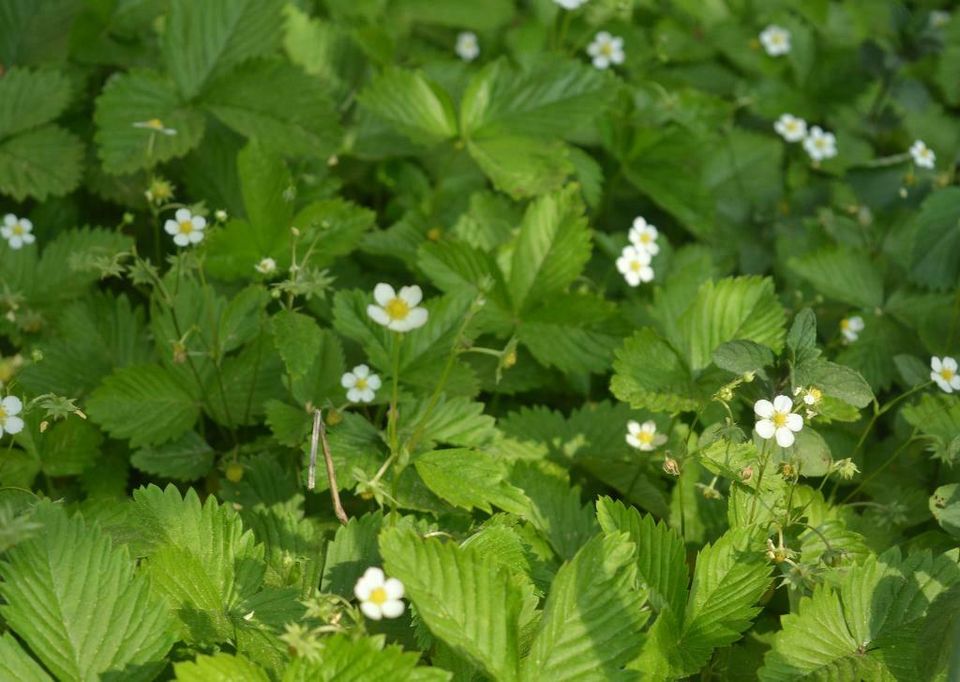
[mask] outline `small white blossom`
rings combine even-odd
[[[29,244],[34,243],[35,237],[32,233],[33,226],[31,221],[25,218],[19,218],[12,214],[6,214],[3,220],[3,224],[0,228],[0,236],[7,240],[10,248],[14,250],[19,250],[25,244]]]
[[[271,275],[276,271],[277,267],[276,262],[273,258],[266,257],[262,259],[254,266],[256,271],[264,275]]]
[[[793,402],[788,396],[778,395],[772,403],[768,400],[762,399],[757,401],[754,406],[755,414],[761,418],[756,421],[755,430],[760,437],[766,440],[775,437],[778,445],[784,448],[790,447],[795,441],[794,433],[803,430],[803,416],[792,412]]]
[[[178,133],[176,129],[165,127],[162,121],[157,118],[156,118],[145,121],[135,122],[131,125],[136,128],[147,129],[152,131],[161,133],[167,136],[174,136]]]
[[[219,222],[226,222],[229,216],[226,211],[222,209],[215,210],[215,219]]]
[[[807,134],[807,123],[802,119],[794,116],[788,113],[783,113],[774,124],[775,131],[785,140],[792,143],[804,140]]]
[[[630,241],[637,249],[644,250],[652,256],[659,253],[659,247],[656,241],[658,237],[658,230],[641,217],[638,217],[634,220],[628,236]]]
[[[480,52],[478,40],[476,34],[472,32],[462,32],[458,34],[455,47],[456,54],[464,61],[468,62],[472,61],[478,57]]]
[[[381,380],[379,376],[370,372],[370,368],[365,363],[354,367],[352,371],[343,374],[341,380],[342,387],[347,389],[347,400],[355,403],[362,402],[369,403],[374,400],[376,391],[381,387]]]
[[[424,325],[428,319],[428,311],[424,308],[418,306],[422,299],[422,292],[419,286],[414,285],[401,287],[397,293],[391,285],[384,283],[378,283],[374,290],[374,298],[377,305],[368,305],[367,310],[369,316],[378,323],[394,331],[401,332],[406,332]]]
[[[864,331],[865,325],[862,317],[858,316],[851,316],[840,321],[840,330],[845,343],[851,343],[857,341],[860,332]]]
[[[929,21],[930,26],[934,28],[940,28],[946,25],[951,20],[951,15],[949,12],[941,10],[934,10],[930,12]]]
[[[936,159],[935,154],[922,140],[916,140],[910,148],[909,152],[916,166],[929,169],[934,168]]]
[[[641,424],[631,419],[627,424],[628,432],[626,436],[626,442],[633,447],[643,451],[651,451],[666,442],[666,436],[656,433],[656,425],[654,421],[650,420]]]
[[[556,4],[567,10],[575,10],[587,2],[589,0],[553,0]]]
[[[597,33],[594,40],[587,48],[587,52],[592,59],[593,66],[599,69],[606,69],[612,64],[616,65],[624,63],[625,55],[623,48],[623,39],[619,37],[615,37],[606,31],[602,31]]]
[[[837,149],[835,136],[832,133],[823,131],[819,126],[813,126],[804,140],[803,145],[809,156],[815,161],[819,161],[832,158],[837,155]]]
[[[373,620],[380,620],[384,618],[397,618],[404,612],[404,586],[398,579],[394,578],[387,579],[383,571],[376,567],[370,567],[357,582],[354,589],[354,594],[360,602],[361,611],[369,618]]]
[[[950,357],[939,358],[935,356],[931,358],[931,378],[945,393],[951,393],[954,391],[960,391],[960,375],[958,375],[958,363],[954,358]]]
[[[654,271],[650,266],[651,256],[648,251],[639,249],[633,246],[628,246],[623,249],[621,256],[616,260],[616,266],[629,285],[635,287],[642,282],[651,282],[654,278]]]
[[[790,35],[789,31],[777,25],[769,25],[760,33],[759,38],[766,53],[770,56],[780,56],[789,53],[791,48]]]
[[[194,216],[188,209],[182,208],[176,211],[174,219],[169,219],[165,222],[164,229],[166,233],[172,236],[175,244],[182,247],[198,243],[203,240],[206,221],[202,216]]]
[[[13,435],[21,432],[24,427],[24,422],[22,418],[18,416],[22,409],[22,403],[20,399],[15,396],[10,395],[0,400],[0,438],[6,433]]]

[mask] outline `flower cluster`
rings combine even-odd
[[[386,578],[382,569],[375,567],[369,567],[357,582],[354,588],[354,594],[360,602],[361,611],[369,618],[373,620],[380,620],[384,618],[398,618],[403,612],[405,607],[402,600],[404,596],[404,587],[401,581],[395,578]]]
[[[621,255],[616,262],[617,268],[630,286],[637,286],[642,282],[651,282],[654,278],[655,274],[651,266],[652,257],[660,251],[657,243],[658,233],[657,229],[641,217],[636,217],[628,234],[631,244],[623,249]]]
[[[14,250],[18,250],[26,244],[32,244],[35,240],[35,236],[32,234],[33,226],[31,221],[25,218],[19,218],[11,213],[4,216],[2,227],[0,225],[0,236],[7,240],[9,247]]]
[[[769,56],[778,57],[789,53],[791,48],[791,37],[790,32],[786,29],[776,25],[768,25],[759,35],[759,39],[765,51]]]
[[[783,113],[774,124],[775,131],[788,143],[802,142],[805,150],[812,160],[817,162],[835,157],[837,153],[837,146],[834,134],[823,130],[818,126],[813,126],[808,129],[807,121],[788,113]]]
[[[600,31],[596,35],[593,41],[588,47],[587,52],[590,57],[595,68],[603,70],[608,68],[612,65],[617,65],[622,64],[625,60],[625,55],[623,47],[624,43],[622,38],[613,36],[609,33],[605,31]]]

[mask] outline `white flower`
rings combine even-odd
[[[757,401],[754,406],[755,414],[760,418],[755,425],[756,432],[762,439],[769,439],[775,436],[777,444],[784,448],[790,447],[795,441],[794,433],[803,430],[803,416],[792,412],[793,402],[788,396],[780,395],[775,398],[773,402],[763,399]]]
[[[851,343],[857,341],[859,334],[866,327],[861,316],[851,316],[840,321],[840,329],[846,343]]]
[[[644,422],[642,425],[636,421],[630,420],[627,424],[628,432],[626,436],[626,442],[633,447],[645,451],[651,451],[666,442],[666,436],[656,433],[656,424],[652,420]]]
[[[177,133],[176,129],[165,127],[161,119],[155,118],[145,121],[135,122],[131,125],[136,128],[147,129],[152,131],[161,133],[168,136],[175,136]]]
[[[19,398],[11,395],[0,400],[0,438],[4,433],[15,434],[19,433],[24,428],[24,422],[22,418],[18,416],[22,409],[22,403]]]
[[[916,166],[930,169],[934,168],[936,158],[934,153],[922,140],[916,140],[910,148],[909,152]]]
[[[265,257],[254,266],[256,271],[264,275],[269,275],[274,273],[277,268],[276,262],[273,258]]]
[[[354,589],[354,593],[360,602],[361,611],[369,618],[373,620],[380,620],[384,617],[389,618],[397,618],[404,612],[404,604],[402,600],[404,593],[404,586],[397,578],[386,579],[384,573],[380,568],[370,567],[357,582]]]
[[[422,292],[419,286],[403,286],[397,294],[393,287],[385,283],[378,283],[374,290],[374,299],[378,305],[368,305],[367,310],[369,316],[378,323],[398,332],[405,332],[423,326],[428,321],[428,311],[418,305],[422,299]]]
[[[812,159],[816,161],[833,158],[837,155],[836,139],[832,133],[823,131],[819,126],[813,126],[804,140],[803,143],[804,148]]]
[[[468,62],[472,61],[478,57],[480,52],[477,36],[472,32],[462,32],[458,34],[455,47],[456,54],[463,60]]]
[[[774,25],[767,26],[760,34],[759,38],[766,52],[770,56],[780,56],[789,53],[791,48],[789,31],[781,27]]]
[[[654,277],[654,270],[650,267],[651,257],[649,252],[632,246],[628,246],[623,249],[622,254],[616,261],[616,266],[629,285],[635,287],[642,282],[652,281]]]
[[[196,244],[203,240],[206,221],[202,216],[193,216],[188,209],[182,208],[176,211],[174,219],[169,219],[165,222],[164,229],[166,233],[173,236],[174,243],[178,246],[185,247],[192,243]]]
[[[945,393],[951,393],[954,391],[960,391],[960,376],[957,371],[958,367],[957,361],[951,357],[931,357],[931,378]]]
[[[652,256],[659,253],[659,247],[656,242],[658,236],[658,232],[656,228],[641,217],[638,217],[634,220],[628,236],[630,241],[637,249],[644,250]]]
[[[556,4],[567,10],[573,10],[577,9],[589,0],[553,0]]]
[[[0,228],[0,236],[7,240],[10,248],[16,250],[20,249],[25,244],[30,244],[35,241],[35,237],[32,233],[33,226],[31,221],[25,218],[19,218],[12,214],[6,214],[3,220],[3,224]]]
[[[807,123],[802,119],[794,116],[788,113],[783,113],[774,124],[775,131],[785,140],[792,143],[801,141],[807,136]]]
[[[934,28],[940,28],[947,24],[950,20],[951,16],[949,12],[941,10],[934,10],[930,12],[929,21],[930,26]]]
[[[378,375],[370,373],[370,369],[365,363],[354,367],[352,371],[342,374],[341,385],[347,389],[347,396],[348,400],[355,403],[360,402],[368,403],[373,401],[376,392],[381,386],[381,381]]]
[[[612,64],[623,64],[625,57],[623,46],[623,39],[619,37],[614,37],[608,32],[602,31],[597,33],[594,40],[587,48],[587,52],[592,58],[593,65],[598,69],[606,69]]]

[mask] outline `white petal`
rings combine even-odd
[[[939,373],[943,366],[940,358],[935,356],[931,358],[931,369],[935,372]]]
[[[803,418],[800,414],[792,413],[787,416],[786,421],[786,427],[790,430],[794,432],[799,432],[803,427]]]
[[[11,435],[19,433],[24,428],[24,420],[17,416],[8,416],[3,425],[4,430]]]
[[[178,223],[173,220],[167,220],[164,224],[164,229],[167,234],[172,235],[176,235],[179,231],[179,227]]]
[[[369,367],[365,364],[361,364],[354,367],[352,371],[355,376],[359,378],[365,378],[369,375],[370,371]]]
[[[357,378],[352,372],[347,372],[342,375],[341,380],[341,386],[344,388],[351,388],[355,386],[357,382]]]
[[[768,400],[763,399],[756,401],[754,409],[755,414],[763,418],[770,419],[773,415],[775,410],[773,404]]]
[[[398,297],[405,301],[411,308],[415,307],[422,301],[422,291],[420,287],[416,285],[406,286],[400,288],[398,295]]]
[[[636,435],[636,434],[640,433],[641,429],[641,425],[637,421],[633,420],[629,420],[627,423],[627,428],[629,433]]]
[[[179,233],[173,236],[173,240],[176,245],[183,247],[189,246],[190,241],[186,234]]]
[[[359,389],[357,399],[353,402],[360,402],[369,403],[373,401],[375,397],[375,392],[369,388],[364,389],[360,390]],[[357,391],[357,388],[352,390]]]
[[[367,383],[370,388],[375,391],[380,389],[382,384],[379,376],[375,374],[372,374],[367,377]]]
[[[375,586],[363,577],[361,577],[355,585],[354,593],[358,600],[363,601],[367,600]]]
[[[642,423],[641,430],[646,433],[652,433],[656,432],[656,423],[651,420]]]
[[[26,233],[21,236],[22,241],[27,244],[32,244],[35,240],[35,235],[28,233]]]
[[[631,446],[635,448],[642,449],[643,445],[635,435],[627,433],[626,438],[626,442]]]
[[[347,390],[346,396],[348,401],[354,403],[361,402],[362,394],[362,390],[352,387]]]
[[[639,286],[641,282],[641,277],[639,273],[635,271],[630,270],[624,274],[625,279],[628,284],[633,287]]]
[[[6,214],[3,219],[4,225],[11,227],[18,222],[17,217],[13,214]]]
[[[795,440],[793,433],[789,428],[782,427],[777,429],[776,430],[776,441],[780,447],[786,448],[792,446]]]
[[[949,384],[953,390],[960,390],[960,375],[954,375],[950,381]]]
[[[188,235],[188,239],[190,242],[195,244],[201,242],[204,238],[204,232],[200,231],[193,231]]]
[[[23,218],[20,222],[22,228],[26,233],[32,232],[33,226],[32,222],[29,219]]]
[[[194,229],[201,231],[205,229],[206,223],[206,219],[201,216],[194,216],[191,221]]]
[[[428,312],[426,308],[418,307],[412,309],[408,315],[405,321],[409,323],[409,329],[414,329],[423,326],[428,321]]]
[[[616,260],[616,266],[618,270],[621,274],[626,274],[629,270],[629,261],[626,257],[622,256]]]
[[[2,226],[4,227],[0,227],[0,235],[5,239],[9,239],[12,235],[12,228],[6,226]]]
[[[378,567],[369,567],[363,575],[363,579],[367,580],[373,587],[382,587],[385,580],[385,575],[382,569]]]
[[[384,603],[381,607],[382,615],[386,618],[396,618],[403,614],[404,608],[404,602],[397,600],[391,600]]]
[[[404,587],[401,581],[395,578],[390,578],[385,581],[384,586],[385,591],[389,600],[398,600],[403,598],[405,593]]]
[[[956,372],[958,368],[958,363],[954,358],[950,357],[944,357],[942,360],[942,368],[951,371]]]
[[[191,221],[192,217],[191,213],[188,209],[184,208],[179,208],[175,213],[175,220],[178,222],[182,222]]]
[[[373,293],[375,301],[381,306],[386,306],[389,301],[395,298],[396,294],[394,289],[391,285],[384,283],[380,283],[376,285]]]
[[[773,423],[773,422],[767,419],[761,419],[755,423],[755,430],[760,437],[764,439],[769,439],[774,435],[776,428]]]
[[[7,415],[15,415],[20,413],[22,409],[22,402],[17,396],[9,395],[0,402],[0,406]]]
[[[600,69],[606,69],[609,65],[609,61],[605,57],[601,56],[597,56],[593,58],[592,62],[595,68]]]
[[[638,217],[633,220],[632,227],[637,230],[641,230],[647,226],[648,224],[643,217]]]
[[[953,388],[950,383],[945,380],[939,373],[931,373],[931,378],[941,389],[947,393],[953,393]]]
[[[15,235],[10,237],[8,243],[10,248],[14,250],[20,249],[23,245],[23,239],[19,236]]]
[[[372,620],[381,620],[383,614],[380,606],[368,601],[363,601],[360,606],[361,610],[365,616]]]
[[[654,278],[655,274],[653,270],[650,266],[643,266],[640,270],[638,274],[641,281],[646,282],[651,282]]]
[[[379,306],[371,304],[367,308],[367,312],[369,317],[379,324],[386,326],[390,324],[391,319],[385,310]]]
[[[776,412],[787,413],[791,411],[793,406],[792,399],[784,395],[780,395],[774,398],[773,405]]]

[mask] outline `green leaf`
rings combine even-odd
[[[488,0],[481,5],[461,2],[461,0],[402,0],[398,4],[397,10],[411,22],[437,25],[461,29],[471,29],[477,31],[489,31],[508,23],[514,14],[514,3],[510,0]]]
[[[817,322],[815,313],[809,308],[804,308],[796,314],[786,338],[787,345],[797,356],[802,352],[815,350],[817,341]]]
[[[659,610],[670,609],[675,614],[682,614],[685,606],[688,577],[684,544],[679,535],[662,522],[658,523],[650,514],[641,516],[637,509],[603,496],[597,502],[598,521],[606,534],[626,533],[635,546],[633,554],[639,578],[648,590],[651,604]]]
[[[0,140],[47,123],[59,116],[69,103],[71,92],[69,80],[57,70],[35,71],[22,68],[12,68],[0,80]]]
[[[183,481],[191,481],[199,479],[209,473],[214,461],[214,451],[199,435],[191,431],[175,441],[154,447],[141,448],[131,455],[131,463],[138,469],[147,473],[165,478]]]
[[[320,585],[321,592],[337,594],[349,598],[353,593],[354,585],[368,567],[381,563],[378,544],[378,539],[383,523],[383,515],[379,512],[372,512],[359,517],[351,517],[347,524],[339,526],[334,537],[327,547],[322,579]]]
[[[640,646],[640,630],[648,615],[641,610],[644,595],[634,589],[635,574],[634,547],[624,532],[597,537],[584,545],[572,560],[561,568],[554,579],[544,610],[543,619],[523,668],[526,679],[568,680],[613,679]]]
[[[645,327],[626,340],[621,348],[615,352],[614,373],[611,383],[611,392],[619,399],[638,409],[643,408],[659,411],[687,411],[696,409],[700,396],[683,361],[669,343],[660,337],[650,327]]]
[[[103,435],[97,428],[85,420],[71,417],[65,421],[55,424],[46,431],[38,443],[42,471],[49,476],[64,476],[79,475],[92,466],[100,456]]]
[[[917,403],[907,405],[900,411],[907,422],[922,433],[949,442],[960,432],[960,400],[957,396],[942,394],[924,394]],[[928,372],[925,379],[930,376]]]
[[[608,302],[594,295],[570,293],[550,295],[543,304],[534,307],[524,315],[524,319],[517,329],[517,337],[538,361],[546,366],[553,366],[566,373],[581,372],[607,372],[613,351],[620,340],[620,336],[611,332],[609,321],[615,318],[617,309]]]
[[[115,438],[129,439],[132,447],[160,444],[177,438],[187,432],[194,424],[199,414],[198,405],[191,395],[180,383],[177,378],[158,365],[138,365],[118,369],[106,378],[90,397],[87,408],[90,418]]]
[[[506,472],[494,457],[481,451],[464,448],[429,451],[418,456],[415,461],[416,468],[427,487],[440,497],[455,506],[470,510],[476,508],[492,514],[491,504],[513,513],[523,513],[527,506],[527,501],[521,490],[506,482]]]
[[[219,653],[212,656],[200,655],[193,661],[185,661],[174,664],[175,679],[181,682],[232,682],[238,680],[243,680],[247,682],[269,682],[270,678],[264,670],[243,656],[224,653]]]
[[[453,105],[448,95],[437,86],[429,82],[422,73],[390,68],[374,77],[358,97],[362,106],[384,119],[414,142],[427,145],[435,144],[454,137],[458,132]]]
[[[384,646],[385,636],[353,638],[343,634],[336,634],[323,640],[322,653],[314,660],[304,657],[295,657],[282,678],[282,682],[366,682],[370,680],[389,680],[399,682],[438,682],[452,678],[450,672],[437,668],[416,667],[420,655],[415,651],[406,652],[399,645]]]
[[[473,138],[468,141],[467,148],[471,156],[497,189],[516,199],[536,196],[558,190],[574,170],[567,146],[557,139],[548,141],[526,136],[507,135],[501,136]]]
[[[825,395],[837,398],[849,404],[859,408],[865,407],[873,401],[874,396],[869,384],[858,372],[848,367],[824,360],[820,357],[801,363],[794,368],[794,383],[799,386],[814,386],[820,388]]]
[[[29,656],[19,643],[10,633],[6,632],[0,638],[0,674],[5,679],[16,680],[20,682],[52,682],[52,679],[34,659]]]
[[[46,125],[15,136],[0,142],[0,193],[8,194],[18,201],[31,197],[42,200],[50,196],[65,195],[76,187],[81,178],[83,147],[77,137],[56,125]]]
[[[134,565],[125,549],[114,548],[108,537],[97,527],[88,527],[80,517],[69,518],[64,510],[50,503],[38,504],[35,518],[44,525],[43,533],[10,549],[0,564],[0,594],[6,602],[0,609],[7,626],[20,637],[47,668],[60,679],[93,680],[112,675],[129,680],[150,680],[163,668],[165,656],[175,641],[172,619],[160,601],[151,592],[146,579],[134,574]]]
[[[419,616],[434,635],[479,666],[492,678],[508,682],[519,678],[519,617],[522,605],[522,593],[507,571],[492,559],[471,548],[463,549],[435,538],[423,540],[412,530],[392,529],[382,534],[380,544],[387,574],[400,579]]]
[[[188,0],[172,0],[164,34],[163,49],[168,68],[183,97],[189,100],[197,95],[213,78],[224,73],[232,66],[250,58],[268,54],[279,47],[283,21],[280,2],[276,0],[215,0],[199,3]]]
[[[338,114],[330,98],[319,85],[316,79],[284,61],[276,60],[253,61],[213,82],[202,96],[201,104],[232,129],[249,138],[257,139],[262,145],[281,154],[325,158],[337,151],[341,136]],[[264,97],[264,92],[269,92],[272,96]]]
[[[855,251],[842,247],[833,247],[797,258],[788,259],[788,267],[805,279],[818,291],[831,299],[864,308],[873,308],[881,306],[884,300],[882,276],[877,267],[862,251]]]
[[[941,527],[953,536],[960,538],[960,484],[949,484],[938,487],[930,497],[929,502],[930,511]]]
[[[315,321],[309,316],[289,310],[281,310],[271,318],[270,322],[275,345],[290,376],[294,378],[303,377],[309,371],[320,348],[322,331]]]
[[[294,217],[293,222],[304,234],[303,241],[312,252],[309,262],[312,267],[327,267],[354,250],[366,234],[375,224],[376,215],[373,211],[340,198],[334,198],[309,204]]]
[[[956,287],[960,273],[960,188],[949,187],[930,194],[924,202],[916,219],[917,225],[912,254],[911,277],[915,282],[937,290],[951,289]]]
[[[712,353],[712,361],[719,367],[736,374],[742,374],[761,371],[774,363],[774,354],[769,348],[749,340],[741,339],[724,343],[716,347]]]

